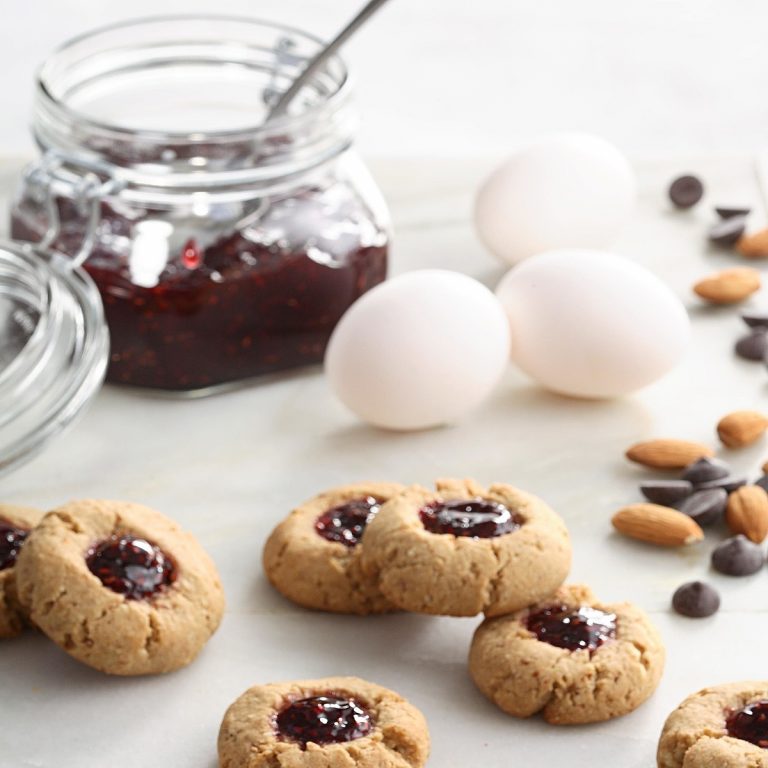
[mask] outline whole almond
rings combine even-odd
[[[693,289],[696,294],[708,301],[715,304],[728,304],[739,303],[761,288],[761,279],[760,274],[757,270],[747,267],[737,267],[712,274],[699,281],[694,285]]]
[[[694,543],[703,539],[704,535],[699,525],[690,517],[672,508],[648,503],[638,503],[621,508],[612,518],[612,523],[615,529],[626,536],[661,546],[674,547]]]
[[[729,413],[720,420],[717,425],[717,431],[721,440],[727,447],[734,448],[742,447],[751,444],[761,437],[768,427],[768,418],[760,412],[746,410]]]
[[[755,543],[762,543],[768,535],[768,495],[762,487],[752,485],[739,488],[729,496],[726,514],[726,521],[731,531],[735,534],[742,534]]]
[[[673,469],[684,468],[701,457],[712,457],[715,453],[711,448],[703,444],[690,441],[671,439],[656,439],[635,444],[626,451],[626,457],[632,461],[650,467],[662,469]]]
[[[768,460],[766,460],[762,465],[761,467],[763,474],[768,474]]]
[[[755,259],[759,259],[768,258],[768,229],[764,229],[748,235],[741,236],[736,245],[737,251],[746,258]]]

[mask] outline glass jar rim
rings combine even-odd
[[[166,190],[175,195],[197,189],[242,192],[243,186],[264,187],[289,177],[294,178],[323,165],[350,148],[358,117],[351,104],[351,82],[345,63],[336,55],[312,78],[292,113],[262,123],[255,119],[266,113],[268,101],[290,85],[323,44],[319,38],[289,26],[245,17],[218,15],[164,15],[122,22],[90,31],[61,45],[40,68],[32,132],[41,148],[78,172],[87,167],[131,190]],[[110,123],[99,112],[121,117]],[[180,125],[179,130],[166,130],[170,125]]]
[[[52,51],[36,71],[35,81],[38,94],[52,106],[79,123],[112,133],[155,138],[160,140],[189,138],[190,131],[131,129],[119,124],[93,118],[86,113],[72,107],[55,94],[47,79],[49,70],[59,57],[67,53],[80,44],[89,42],[109,33],[162,23],[209,22],[214,24],[218,22],[247,25],[290,35],[308,42],[320,48],[325,44],[322,38],[297,27],[254,17],[220,14],[165,14],[153,16],[145,16],[100,26],[65,40]],[[208,141],[258,135],[295,126],[300,123],[313,121],[325,109],[334,107],[346,101],[352,89],[352,81],[345,63],[336,53],[329,61],[339,68],[342,76],[337,88],[324,102],[314,105],[298,114],[286,113],[270,120],[269,124],[259,123],[247,127],[193,132],[196,141]]]

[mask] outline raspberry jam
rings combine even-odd
[[[536,635],[539,640],[554,646],[572,651],[581,650],[594,651],[608,641],[616,638],[616,615],[586,606],[582,606],[578,609],[565,605],[550,606],[528,616],[526,623],[527,629]]]
[[[157,547],[144,539],[128,535],[113,535],[90,550],[86,556],[86,562],[89,569],[105,586],[128,599],[144,599],[149,598],[171,585],[177,578],[176,568],[172,560]]]
[[[329,509],[319,516],[315,523],[315,530],[323,538],[331,542],[337,542],[351,548],[356,546],[360,541],[366,527],[379,511],[381,503],[370,495],[362,498],[353,500]]]
[[[523,518],[499,502],[481,499],[453,500],[433,502],[423,507],[419,513],[422,524],[427,531],[437,534],[450,534],[461,537],[482,538],[493,538],[513,532],[522,526]]]
[[[726,730],[731,737],[746,741],[764,749],[768,749],[768,700],[762,700],[749,705],[740,710],[731,713],[726,720]]]
[[[371,715],[353,699],[327,694],[291,702],[277,714],[275,723],[278,735],[282,740],[295,742],[305,746],[309,741],[319,745],[352,741],[366,736],[374,729]]]
[[[0,571],[14,566],[19,553],[29,533],[29,531],[16,527],[5,521],[0,521]]]
[[[386,233],[376,229],[361,202],[346,197],[337,201],[330,191],[307,188],[298,199],[272,200],[260,219],[247,225],[217,226],[213,212],[207,226],[214,231],[189,238],[184,234],[194,223],[172,225],[163,218],[169,214],[145,208],[124,213],[102,201],[99,234],[84,267],[99,287],[110,332],[111,350],[107,379],[112,382],[171,391],[194,391],[320,362],[332,330],[348,307],[362,294],[385,279],[387,267]],[[72,201],[59,200],[61,232],[53,247],[68,255],[76,254],[85,234],[85,220]],[[43,215],[29,200],[13,211],[12,236],[18,240],[39,241],[45,230]]]

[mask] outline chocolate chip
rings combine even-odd
[[[705,526],[717,523],[722,517],[727,506],[728,494],[723,488],[710,489],[697,491],[677,505],[677,509],[692,518],[701,526]]]
[[[768,329],[768,312],[758,312],[753,311],[742,313],[740,316],[744,323],[751,328],[759,328]]]
[[[666,506],[670,506],[688,497],[693,491],[692,483],[686,480],[662,480],[658,481],[646,481],[640,485],[640,490],[644,497],[650,502]]]
[[[748,540],[745,536],[740,534],[726,540],[716,547],[712,553],[711,560],[712,567],[723,574],[737,576],[744,576],[754,574],[762,568],[764,563],[763,551],[761,546]]]
[[[703,618],[708,617],[716,613],[720,606],[720,597],[718,593],[712,586],[700,581],[693,581],[681,585],[675,592],[672,599],[672,605],[675,611],[681,615],[693,618]]]
[[[764,474],[762,477],[757,480],[754,484],[762,488],[768,492],[768,474]]]
[[[707,457],[702,457],[687,466],[681,475],[682,479],[694,484],[699,484],[727,477],[730,473],[730,469],[729,465],[720,459]]]
[[[749,215],[752,210],[749,208],[714,207],[716,212],[722,219],[727,219],[735,217],[745,217]]]
[[[748,334],[739,339],[735,346],[735,350],[736,354],[745,359],[752,361],[765,361],[768,350],[768,334],[765,328],[757,328],[754,329]]]
[[[685,175],[675,179],[669,187],[668,194],[671,201],[677,208],[684,209],[690,208],[700,201],[703,195],[704,189],[702,182],[696,177],[692,175]]]
[[[728,494],[739,488],[747,484],[747,478],[743,476],[728,476],[728,477],[710,481],[705,483],[698,484],[695,490],[705,490],[715,488],[723,488]]]
[[[746,217],[739,217],[735,216],[733,217],[724,219],[711,227],[708,236],[711,243],[724,247],[731,247],[736,244],[746,230]]]

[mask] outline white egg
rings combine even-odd
[[[480,238],[490,251],[504,261],[513,264],[542,251],[564,247],[604,248],[613,244],[633,209],[636,185],[633,169],[620,151],[603,139],[588,134],[568,133],[552,135],[537,141],[520,150],[490,175],[479,190],[475,203],[475,225]]]
[[[682,303],[666,284],[645,268],[616,254],[591,250],[563,249],[537,255],[509,271],[500,282],[496,292],[510,319],[512,335],[511,356],[519,367],[546,388],[561,393],[586,398],[605,398],[626,394],[654,382],[677,364],[686,350],[690,333],[689,317]]]
[[[476,407],[491,393],[509,362],[509,326],[504,310],[492,292],[475,280],[461,273],[431,269],[410,272],[391,279],[369,291],[351,306],[334,330],[325,357],[325,372],[330,386],[342,402],[362,420],[381,427],[399,430],[423,429],[454,422]]]

